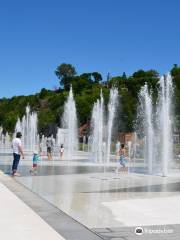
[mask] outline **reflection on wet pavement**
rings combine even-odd
[[[81,223],[90,228],[105,228],[110,227],[133,226],[133,224],[142,224],[143,220],[146,225],[155,223],[158,224],[176,224],[180,223],[180,217],[176,214],[180,209],[177,209],[180,201],[180,175],[178,171],[166,178],[158,176],[150,176],[141,174],[127,173],[116,174],[112,171],[116,165],[108,166],[105,173],[103,166],[94,165],[86,161],[78,161],[70,163],[58,161],[54,163],[45,162],[39,167],[37,176],[30,176],[29,171],[32,163],[27,161],[20,164],[19,169],[21,177],[15,179],[54,205]],[[0,167],[4,172],[10,172],[11,168],[10,161],[5,161]],[[166,220],[164,217],[164,207],[166,206],[168,212]],[[149,208],[153,212],[149,215]],[[140,218],[137,213],[142,213]]]

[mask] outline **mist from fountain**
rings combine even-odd
[[[21,132],[22,134],[22,143],[24,147],[25,150],[28,150],[32,151],[36,149],[37,149],[38,141],[38,133],[37,126],[38,122],[37,113],[33,112],[30,111],[30,106],[27,106],[26,108],[26,112],[21,121],[19,118],[18,120],[15,127],[15,135],[17,132]]]
[[[142,113],[144,117],[143,121],[143,125],[146,138],[145,141],[145,157],[147,161],[148,171],[149,174],[152,174],[153,170],[153,161],[154,155],[153,157],[154,150],[153,139],[154,141],[154,136],[153,117],[153,111],[152,100],[151,96],[148,91],[148,87],[146,83],[143,88],[142,86],[139,96],[140,100],[140,102],[142,110],[141,115]]]
[[[114,88],[110,90],[110,97],[108,105],[108,119],[107,128],[108,126],[107,133],[107,147],[106,160],[107,164],[110,160],[111,149],[112,133],[113,125],[116,111],[118,103],[118,90]]]
[[[121,145],[120,141],[117,141],[115,147],[115,154],[118,155],[119,154],[119,150]]]
[[[85,151],[86,140],[86,136],[83,136],[83,137],[82,150]]]
[[[139,126],[139,133],[144,132],[144,146],[145,154],[144,158],[147,165],[149,174],[158,173],[162,174],[163,177],[168,175],[169,164],[173,159],[173,155],[172,148],[173,150],[172,131],[172,121],[173,117],[172,112],[172,103],[173,87],[171,75],[167,73],[167,75],[161,77],[158,83],[159,87],[158,92],[158,100],[156,104],[156,110],[153,110],[152,97],[150,93],[149,95],[147,84],[143,87],[142,87],[139,95],[140,105],[138,117],[136,126],[140,125]]]
[[[158,117],[159,128],[158,128],[161,145],[160,147],[161,151],[160,156],[163,176],[167,176],[168,174],[168,170],[170,161],[172,162],[173,157],[173,153],[172,151],[173,147],[172,134],[172,100],[173,88],[172,79],[170,74],[165,75],[167,76],[162,76],[160,79],[159,83],[160,87],[158,100],[159,100],[157,113]]]
[[[94,161],[102,163],[103,161],[103,139],[104,121],[104,101],[102,93],[102,91],[101,89],[100,99],[98,99],[96,103],[94,103],[92,114],[91,125],[92,131],[92,135],[91,139],[92,143],[91,148],[92,156]]]
[[[91,122],[91,132],[92,130],[91,139],[91,153],[92,157],[95,162],[104,163],[108,163],[110,160],[111,148],[112,134],[113,124],[115,116],[117,106],[118,98],[118,90],[116,89],[111,89],[108,107],[108,118],[106,118],[107,114],[105,111],[104,101],[101,89],[100,97],[94,105],[93,108]]]
[[[75,153],[78,149],[78,138],[77,123],[77,119],[76,108],[74,99],[73,94],[72,88],[71,86],[69,93],[69,95],[66,102],[65,101],[64,109],[63,118],[62,116],[61,123],[64,130],[65,128],[66,134],[66,138],[64,147],[65,151],[64,153],[66,157],[70,160],[75,154]]]

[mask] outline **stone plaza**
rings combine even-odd
[[[79,151],[79,155],[72,161],[54,159],[54,161],[48,161],[45,157],[39,165],[37,175],[31,175],[29,172],[33,161],[28,157],[20,162],[19,171],[22,176],[13,178],[9,175],[11,171],[12,156],[2,156],[0,168],[4,173],[1,174],[1,182],[40,217],[65,239],[85,239],[89,240],[102,239],[117,239],[129,240],[134,239],[179,239],[180,235],[180,207],[179,203],[180,199],[180,183],[179,170],[174,170],[168,177],[156,176],[125,172],[115,173],[116,162],[109,164],[104,172],[104,167],[100,164],[95,164],[89,161],[85,153]],[[137,227],[143,228],[143,235],[138,235],[135,231]]]

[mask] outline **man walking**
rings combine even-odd
[[[13,153],[14,161],[13,159],[12,171],[12,175],[15,176],[19,176],[21,175],[17,173],[17,170],[21,155],[22,155],[23,160],[24,158],[24,154],[22,148],[21,138],[22,136],[21,132],[17,132],[16,137],[17,138],[14,138],[12,142]]]
[[[47,151],[48,160],[52,160],[52,155],[54,143],[51,135],[49,135],[46,141]]]

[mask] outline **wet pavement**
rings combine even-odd
[[[180,171],[174,171],[169,177],[151,176],[141,174],[125,173],[115,174],[113,171],[116,165],[113,165],[106,168],[106,172],[104,172],[104,167],[90,163],[81,159],[80,161],[73,161],[72,163],[65,161],[57,161],[51,162],[45,161],[40,165],[36,176],[31,176],[29,172],[31,165],[31,161],[25,161],[20,163],[19,170],[22,176],[15,179],[17,181],[45,200],[50,203],[80,223],[91,229],[104,239],[136,239],[136,235],[134,232],[136,226],[141,226],[147,229],[151,229],[154,224],[160,228],[167,226],[172,227],[175,235],[171,235],[172,239],[180,239],[180,234],[177,230],[180,226],[180,204]],[[1,162],[0,169],[7,173],[11,170],[10,159],[6,159],[6,161]],[[170,239],[168,234],[159,234],[157,239]],[[156,239],[157,234],[146,233],[146,238]]]
[[[93,172],[102,173],[104,170],[104,168],[100,166],[92,167],[94,166],[60,166],[54,165],[50,166],[46,165],[48,166],[39,166],[38,171],[38,176],[42,176],[59,175],[65,175],[78,174],[95,173]],[[32,168],[30,166],[26,166],[20,165],[18,169],[18,170],[21,175],[21,177],[26,177],[30,176],[29,170]],[[7,174],[10,174],[11,172],[11,165],[9,164],[5,165],[0,165],[0,169]],[[113,171],[114,167],[110,167],[106,170],[111,171]]]

